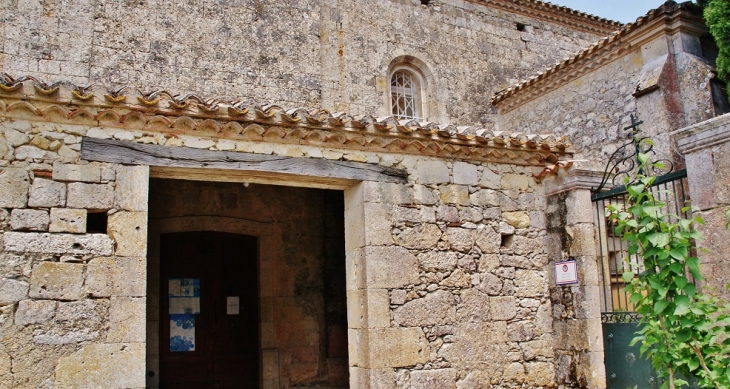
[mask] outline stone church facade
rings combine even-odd
[[[189,3],[8,0],[2,3],[0,110],[0,388],[110,388],[205,387],[432,388],[605,387],[596,247],[589,191],[594,176],[572,167],[576,158],[599,159],[595,146],[610,150],[613,138],[584,141],[592,128],[618,127],[627,113],[641,111],[639,99],[648,96],[676,111],[675,96],[685,96],[681,126],[657,128],[659,134],[710,118],[716,113],[710,82],[711,68],[702,61],[704,29],[693,6],[670,3],[630,27],[538,1],[232,1]],[[575,80],[572,67],[584,60],[595,64],[584,77],[626,76],[597,90],[577,92],[569,88],[600,84],[594,79]],[[568,97],[587,92],[596,96],[571,112],[571,126],[557,121],[550,100],[576,106]],[[557,287],[552,265],[571,257],[578,265],[578,284]],[[569,59],[526,84],[512,85],[564,59]],[[586,116],[605,107],[606,122]],[[636,82],[650,91],[636,97]],[[683,90],[668,90],[680,80]]]

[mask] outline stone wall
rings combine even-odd
[[[727,288],[730,283],[730,271],[727,258],[730,251],[730,231],[725,227],[728,220],[725,213],[730,205],[729,189],[730,183],[728,160],[728,152],[730,152],[730,114],[722,116],[681,129],[672,134],[686,158],[687,170],[693,216],[701,217],[706,224],[695,226],[702,234],[702,239],[698,241],[697,255],[701,263],[701,273],[707,278],[702,284],[706,291],[730,301],[730,292]]]
[[[145,386],[145,326],[147,203],[148,168],[78,161],[79,142],[85,129],[2,119],[0,129],[10,148],[4,148],[0,181],[0,387],[15,388],[125,387],[140,388]]]
[[[499,130],[532,133],[551,133],[568,137],[577,151],[574,158],[589,160],[580,164],[584,168],[602,170],[612,154],[622,145],[631,140],[631,131],[624,129],[631,125],[630,114],[643,122],[641,135],[652,138],[660,157],[674,162],[678,170],[683,163],[669,132],[714,117],[721,96],[713,96],[713,80],[714,44],[703,34],[705,28],[701,20],[694,16],[691,5],[675,6],[676,10],[669,6],[660,8],[660,13],[650,14],[643,21],[621,33],[620,38],[605,41],[542,75],[541,82],[525,86],[506,100],[496,103],[500,110]],[[663,26],[677,22],[678,28],[667,33]]]
[[[50,82],[65,78],[79,85],[138,86],[148,92],[161,88],[176,94],[195,93],[205,97],[242,100],[378,116],[389,115],[388,68],[395,59],[413,55],[426,65],[422,72],[431,74],[426,87],[428,120],[442,123],[457,122],[461,125],[488,125],[495,120],[494,112],[484,101],[493,92],[555,62],[594,41],[599,36],[576,31],[562,25],[506,12],[478,2],[450,0],[433,1],[427,6],[411,0],[392,0],[372,2],[349,1],[243,1],[174,3],[159,1],[112,2],[77,0],[68,3],[9,0],[3,3],[2,23],[0,31],[0,70],[15,76],[29,74]]]

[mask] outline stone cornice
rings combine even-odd
[[[608,36],[572,57],[567,58],[554,66],[514,86],[495,93],[490,101],[503,113],[507,113],[574,80],[622,57],[628,52],[640,50],[641,45],[662,35],[672,35],[680,31],[685,31],[698,35],[706,32],[699,9],[695,4],[688,2],[680,4],[668,2],[659,8],[652,10],[646,15],[639,18],[633,23],[629,24],[614,34]]]
[[[565,26],[575,30],[586,32],[600,36],[605,36],[622,28],[623,24],[614,21],[577,11],[570,8],[536,0],[470,0],[476,3],[482,4],[505,11],[519,14],[540,20]]]
[[[0,79],[0,116],[30,120],[126,129],[175,137],[179,135],[191,135],[205,138],[306,145],[339,149],[408,154],[535,166],[545,166],[570,157],[572,152],[570,143],[564,138],[558,138],[552,135],[528,135],[411,121],[399,121],[392,117],[353,116],[342,113],[331,113],[325,110],[285,109],[275,105],[255,106],[238,101],[228,102],[191,95],[180,96],[164,91],[145,93],[133,88],[111,91],[98,87],[79,87],[67,82],[47,84],[30,77],[15,79],[7,76]]]
[[[680,153],[687,154],[695,152],[702,149],[729,142],[730,140],[730,114],[726,114],[697,124],[674,131],[670,135],[676,140]]]
[[[603,172],[599,171],[573,168],[560,173],[559,175],[550,180],[545,180],[545,192],[546,196],[550,196],[561,193],[577,190],[591,190],[599,186],[603,177]]]

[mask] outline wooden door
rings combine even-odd
[[[216,232],[185,232],[161,235],[160,368],[160,388],[186,389],[211,388],[259,388],[258,246],[256,237]],[[179,337],[171,343],[171,335],[176,336],[181,330],[184,334],[184,345],[180,346]],[[194,289],[178,288],[182,285],[195,285],[195,294],[185,294]],[[180,300],[177,296],[191,296]],[[179,315],[181,309],[185,310],[184,315]],[[194,299],[198,298],[199,309]]]

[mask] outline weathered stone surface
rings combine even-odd
[[[12,304],[27,298],[29,289],[29,284],[26,282],[13,279],[0,278],[0,306]]]
[[[30,179],[26,170],[18,168],[4,168],[0,170],[0,194],[0,208],[24,208],[28,202],[28,194],[30,186]]]
[[[457,161],[453,165],[453,180],[454,184],[464,185],[468,185],[472,186],[477,185],[478,181],[478,171],[477,166],[469,163]]]
[[[427,271],[450,272],[455,268],[458,260],[458,257],[456,253],[449,251],[428,251],[423,253],[419,254],[418,258],[421,268]]]
[[[146,309],[145,298],[112,297],[109,312],[109,320],[110,326],[107,338],[107,342],[111,343],[120,342],[144,342],[146,335]]]
[[[534,326],[531,322],[525,321],[510,323],[507,328],[510,340],[516,342],[524,342],[532,340],[534,336]]]
[[[449,243],[452,250],[456,250],[462,252],[469,252],[472,248],[475,242],[477,231],[473,229],[469,229],[453,227],[448,227],[443,235],[443,240]]]
[[[52,208],[50,214],[50,225],[49,230],[50,232],[73,233],[86,233],[87,214],[87,210],[82,209],[60,208]]]
[[[84,291],[95,297],[107,297],[111,296],[113,290],[114,282],[113,274],[114,274],[114,258],[93,258],[87,265],[86,277],[84,285]]]
[[[436,224],[421,224],[414,227],[407,228],[398,235],[396,241],[401,246],[411,249],[428,249],[434,247],[441,237],[442,233]]]
[[[476,208],[466,207],[459,210],[459,219],[467,221],[477,223],[483,220],[484,216],[483,212],[481,208]]]
[[[101,234],[76,235],[62,234],[36,233],[12,232],[7,232],[4,235],[5,250],[13,252],[84,255],[89,254],[103,256],[107,256],[112,254],[113,241],[107,235]]]
[[[147,212],[119,212],[109,216],[107,229],[109,235],[116,243],[116,255],[120,256],[139,257],[145,257],[147,250]]]
[[[453,273],[440,282],[439,285],[444,287],[451,288],[468,288],[471,284],[471,279],[469,275],[465,273],[462,269],[456,269]]]
[[[396,325],[408,327],[415,327],[453,323],[456,317],[456,299],[454,295],[447,291],[440,290],[428,294],[422,298],[411,300],[395,310],[393,320]]]
[[[20,231],[48,231],[50,219],[47,211],[27,209],[15,209],[11,212],[10,225],[13,230]]]
[[[518,211],[516,212],[502,212],[502,216],[505,222],[510,225],[516,228],[526,228],[530,226],[530,222],[529,213],[522,211]]]
[[[501,237],[491,226],[487,225],[480,225],[476,232],[476,237],[475,242],[482,252],[486,254],[489,253],[498,253],[500,248],[501,242]]]
[[[97,339],[99,336],[99,332],[88,328],[79,328],[81,329],[76,329],[66,332],[54,329],[53,329],[48,332],[34,334],[33,338],[33,342],[37,344],[50,345],[59,345],[79,343],[91,341]]]
[[[28,206],[33,207],[63,207],[66,203],[66,185],[62,183],[47,179],[41,178],[35,178],[30,189],[30,196],[28,202]]]
[[[46,300],[34,301],[36,300],[23,300],[19,302],[15,315],[15,325],[42,324],[52,321],[55,314],[57,303],[56,301]]]
[[[107,210],[113,208],[114,204],[114,192],[112,184],[89,184],[73,182],[68,184],[67,205],[70,208],[79,208],[97,210]]]
[[[515,275],[516,295],[520,297],[538,297],[547,294],[547,287],[544,273],[540,271],[526,270],[517,270]]]
[[[484,168],[479,183],[480,186],[485,188],[497,190],[501,189],[501,176],[495,173],[491,170],[487,168]]]
[[[404,248],[395,246],[365,247],[366,275],[366,284],[368,288],[382,289],[393,288],[399,288],[417,282],[419,273],[417,258]]]
[[[393,244],[393,240],[391,231],[392,227],[392,206],[387,204],[382,204],[364,203],[364,219],[365,245],[384,245]]]
[[[500,321],[513,319],[516,315],[516,302],[515,297],[511,296],[501,296],[497,297],[490,297],[490,316],[492,320]]]
[[[57,388],[140,388],[145,387],[145,350],[144,343],[133,343],[129,344],[90,344],[71,355],[60,359],[56,368],[55,381],[53,385]]]
[[[451,223],[459,222],[460,220],[458,208],[453,206],[444,205],[440,205],[436,210],[437,220],[446,222]]]
[[[84,264],[71,263],[44,262],[34,268],[31,276],[30,289],[29,293],[30,297],[34,298],[68,300],[76,300],[82,298],[83,294],[82,291]]]
[[[428,361],[428,357],[430,353],[430,347],[422,331],[417,328],[385,328],[387,329],[368,330],[369,350],[369,359],[366,367],[375,368],[410,366]]]
[[[348,308],[347,311],[349,328],[384,328],[390,326],[391,319],[389,303],[390,299],[387,289],[365,289],[361,290],[347,291]]]
[[[543,237],[531,238],[520,236],[514,236],[510,248],[515,254],[520,255],[527,255],[533,253],[543,253]]]
[[[457,309],[457,320],[460,322],[484,322],[489,320],[489,297],[485,294],[475,289],[469,289],[461,293],[461,301]]]
[[[526,378],[524,366],[521,364],[516,362],[510,364],[505,367],[502,378],[502,381],[505,382],[524,383]]]
[[[428,389],[433,389],[452,388],[456,384],[457,374],[456,369],[450,369],[422,370],[418,370],[411,372],[410,376],[411,380],[411,388]]]
[[[146,285],[147,275],[146,258],[116,257],[113,262],[112,272],[113,286],[113,296],[119,296],[142,297],[146,295]]]
[[[22,275],[26,276],[30,275],[30,260],[26,256],[7,253],[0,253],[0,274],[8,278],[14,278]]]
[[[495,207],[500,206],[500,197],[498,193],[493,190],[487,189],[482,189],[470,194],[470,203],[475,206],[486,206]]]
[[[59,181],[80,182],[97,183],[101,182],[101,167],[96,165],[79,165],[55,163],[53,169],[53,180]]]
[[[551,386],[555,384],[555,369],[553,364],[544,362],[531,362],[525,364],[526,370],[527,381],[531,386],[536,387],[538,386],[547,387]]]
[[[149,166],[122,166],[117,169],[116,177],[115,198],[116,205],[123,210],[140,212],[147,211],[149,192]]]
[[[457,185],[445,185],[439,187],[439,191],[440,197],[443,202],[447,204],[468,205],[470,204],[470,196],[469,191],[467,186]]]
[[[417,163],[414,174],[417,183],[422,184],[437,184],[448,183],[450,180],[450,171],[446,164],[442,161],[421,161]]]
[[[482,274],[482,279],[478,289],[491,296],[496,296],[501,292],[502,288],[502,283],[501,279],[493,274],[489,273]]]
[[[514,174],[510,173],[502,176],[500,182],[502,189],[507,190],[517,190],[524,191],[528,189],[530,185],[531,178],[521,174]]]

